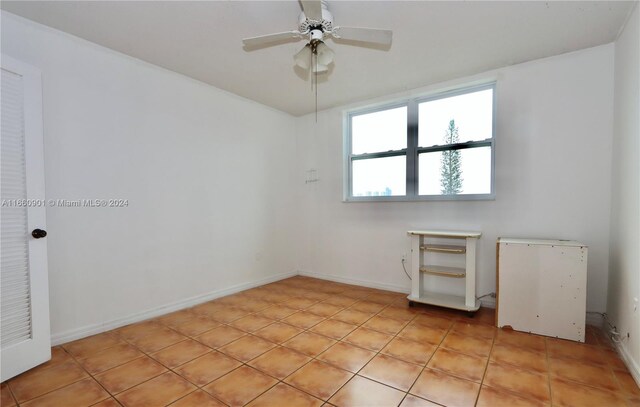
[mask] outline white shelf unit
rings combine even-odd
[[[408,297],[410,305],[415,302],[473,312],[480,308],[480,301],[476,299],[476,250],[477,242],[481,235],[481,232],[430,230],[407,232],[411,239],[411,261],[412,283],[411,293]],[[465,279],[465,297],[428,291],[424,291],[424,275],[432,275],[447,278]],[[424,260],[430,253],[444,253],[452,255],[465,255],[465,268],[453,267],[434,264],[425,264]],[[452,244],[445,244],[432,243],[427,240],[436,239],[452,239]]]

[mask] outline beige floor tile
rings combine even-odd
[[[580,385],[576,383],[557,378],[552,377],[550,381],[551,383],[551,392],[554,406],[569,407],[573,407],[577,406],[584,407],[620,407],[627,406],[627,402],[621,394],[586,386]]]
[[[190,361],[211,351],[211,349],[197,341],[190,339],[188,339],[167,347],[157,352],[150,354],[150,356],[168,368],[174,368]]]
[[[406,322],[395,319],[382,317],[383,316],[374,316],[363,324],[362,326],[380,332],[392,335],[396,335],[406,324]]]
[[[326,401],[351,378],[353,374],[316,360],[314,360],[303,367],[284,380],[286,383],[313,396]]]
[[[474,356],[467,355],[442,348],[438,349],[427,364],[429,368],[442,371],[449,374],[465,379],[477,382],[482,380],[485,370],[487,362],[487,357],[483,358]]]
[[[359,311],[371,314],[377,313],[381,311],[385,308],[384,304],[364,300],[358,302],[354,304],[349,307],[350,309]]]
[[[277,347],[261,355],[248,363],[251,366],[269,375],[281,380],[285,378],[311,360],[311,358],[288,348],[282,347]]]
[[[258,300],[254,299],[254,300],[247,301],[237,306],[240,309],[254,313],[261,311],[271,306],[272,304],[266,301]]]
[[[219,351],[245,363],[273,348],[277,345],[256,336],[251,335],[247,335],[225,346],[218,348]]]
[[[351,324],[358,325],[363,323],[375,314],[367,313],[351,309],[346,309],[334,315],[330,318]]]
[[[132,344],[145,353],[152,353],[179,342],[187,339],[187,337],[175,331],[164,328],[167,330],[156,333],[131,340]]]
[[[304,311],[300,311],[283,319],[282,322],[295,326],[302,329],[308,329],[324,320],[326,318]]]
[[[235,307],[228,306],[220,309],[215,312],[210,313],[206,314],[211,318],[222,323],[229,323],[233,321],[241,318],[249,314],[249,312]]]
[[[403,321],[409,321],[421,313],[416,310],[410,308],[404,307],[390,306],[379,312],[380,317],[381,316],[396,319]]]
[[[387,345],[393,337],[392,335],[386,334],[369,329],[360,327],[345,337],[343,340],[344,341],[363,348],[375,351],[377,352]]]
[[[5,382],[0,385],[0,406],[5,407],[12,407],[16,405],[16,402],[6,382]]]
[[[51,392],[20,405],[27,407],[55,407],[59,406],[72,407],[89,406],[97,403],[110,397],[108,393],[93,379],[87,378]]]
[[[622,391],[612,371],[608,366],[604,367],[576,360],[566,359],[555,359],[551,358],[549,362],[550,366],[549,371],[551,375],[564,379],[575,381],[586,385],[616,392]]]
[[[402,361],[386,355],[377,355],[357,374],[398,389],[405,392],[409,390],[422,370],[422,366]]]
[[[376,353],[344,342],[338,342],[327,350],[318,356],[317,359],[325,362],[342,369],[355,373],[359,371],[363,367],[376,355]]]
[[[103,350],[82,359],[78,359],[78,361],[90,374],[94,375],[125,363],[137,358],[144,354],[131,345],[125,343],[123,344],[114,346]]]
[[[92,405],[91,407],[121,407],[121,404],[114,398],[112,397]]]
[[[198,316],[198,317],[191,319],[184,323],[180,325],[174,327],[175,330],[182,334],[190,337],[194,337],[199,335],[216,327],[220,326],[220,323],[210,318],[202,316]]]
[[[124,343],[122,340],[112,333],[104,333],[67,343],[62,345],[65,350],[74,356],[81,358],[86,357],[105,349],[116,345]]]
[[[281,406],[294,407],[318,407],[322,405],[322,401],[283,383],[279,383],[247,405],[250,407],[277,407]]]
[[[236,328],[246,332],[254,332],[274,322],[274,320],[266,317],[252,314],[236,320],[230,323],[230,325]]]
[[[607,366],[607,354],[599,346],[593,346],[571,341],[552,338],[546,338],[548,353],[549,357],[553,358],[570,359],[575,359],[590,363],[603,366]]]
[[[507,407],[549,407],[550,403],[545,403],[538,400],[533,400],[529,398],[522,397],[512,393],[486,386],[482,386],[476,407],[498,407],[502,406]]]
[[[344,307],[336,305],[325,303],[317,303],[306,309],[306,311],[326,318],[331,316],[342,310]]]
[[[414,385],[410,390],[410,393],[433,402],[446,406],[469,407],[474,406],[480,388],[480,384],[426,368],[421,374]]]
[[[90,376],[73,360],[61,364],[43,369],[34,369],[26,372],[14,378],[9,381],[9,386],[18,403],[21,403],[70,384]]]
[[[437,346],[424,342],[417,342],[399,337],[392,339],[386,347],[381,350],[381,353],[395,357],[404,361],[416,364],[425,365],[436,350]]]
[[[549,383],[547,375],[525,370],[509,365],[501,365],[491,362],[487,369],[483,384],[496,389],[516,393],[524,397],[548,404],[551,400],[549,392]]]
[[[175,369],[175,372],[194,384],[201,387],[239,367],[242,363],[228,356],[216,351],[213,351],[186,363]]]
[[[283,305],[288,307],[298,309],[300,310],[308,308],[319,301],[313,300],[308,298],[294,297],[290,299],[283,303]]]
[[[494,345],[492,351],[490,358],[491,361],[501,364],[508,364],[516,366],[526,370],[535,371],[541,373],[546,373],[548,370],[547,358],[542,356],[537,351],[533,351],[523,348],[504,345]]]
[[[315,357],[337,342],[335,340],[321,335],[310,332],[304,332],[283,343],[283,346],[287,347],[311,357]]]
[[[171,328],[174,328],[183,324],[193,319],[197,318],[197,314],[190,309],[185,309],[167,314],[163,316],[156,318],[154,322],[157,322]]]
[[[108,391],[112,394],[117,394],[150,379],[166,372],[166,368],[157,362],[146,356],[142,357],[99,374],[95,376],[96,380]]]
[[[237,369],[207,385],[203,389],[221,401],[230,406],[243,406],[266,391],[277,383],[277,380],[248,366],[242,366]]]
[[[149,320],[125,326],[115,330],[113,333],[119,337],[128,341],[139,339],[145,336],[154,335],[160,332],[167,332],[167,327],[159,323],[155,320]]]
[[[150,407],[163,406],[173,402],[196,390],[196,387],[173,372],[167,372],[163,374],[123,392],[116,396],[117,400],[126,407]]]
[[[431,402],[427,400],[414,396],[408,393],[400,405],[400,407],[438,407],[439,405]]]
[[[311,332],[317,333],[328,337],[337,340],[344,338],[348,334],[357,328],[357,325],[350,324],[340,321],[332,319],[328,319],[321,322],[310,329]]]
[[[170,405],[172,407],[226,407],[226,405],[219,401],[214,398],[207,393],[201,390],[197,390],[178,400]]]
[[[258,336],[272,342],[280,344],[292,338],[302,332],[303,330],[294,326],[286,324],[279,322],[275,322],[253,333]]]
[[[320,405],[328,399],[339,405],[376,405],[429,406],[433,403],[461,406],[468,405],[510,407],[535,405],[561,407],[569,405],[592,406],[640,405],[640,391],[605,334],[597,327],[587,326],[587,345],[493,327],[495,310],[481,308],[472,319],[457,311],[422,305],[410,307],[402,294],[297,276],[135,324],[52,348],[53,359],[1,385],[2,405],[12,406],[12,388],[25,405],[94,404],[98,407],[113,407],[119,403],[107,396],[94,403],[94,396],[103,397],[101,386],[125,402],[133,405],[222,406],[223,396],[231,405]],[[172,368],[172,372],[142,352],[150,354]],[[224,394],[217,398],[196,386]],[[78,363],[93,374],[99,385],[92,380]]]
[[[335,296],[331,296],[324,300],[325,303],[327,303],[344,307],[348,307],[354,304],[357,300],[346,296],[340,295],[333,295]]]
[[[504,329],[498,329],[495,339],[495,344],[505,345],[523,348],[544,353],[546,350],[545,338],[541,336],[535,335]]]
[[[212,348],[217,348],[228,344],[246,335],[245,332],[229,326],[225,325],[215,328],[195,337],[196,340]]]
[[[406,393],[404,393],[392,388],[368,379],[358,376],[354,376],[351,380],[334,395],[328,402],[338,407],[366,406],[370,407],[381,406],[379,407],[397,406],[402,400]]]
[[[451,326],[450,330],[454,332],[469,336],[493,339],[497,333],[497,329],[495,327],[481,324],[474,324],[464,321],[457,321]]]
[[[269,318],[279,320],[287,317],[297,312],[297,309],[278,304],[279,305],[274,305],[270,307],[263,310],[257,314]]]
[[[425,313],[416,316],[411,322],[411,324],[416,325],[427,326],[435,328],[444,329],[448,329],[452,326],[455,321],[454,319],[443,317]]]
[[[492,339],[468,336],[453,332],[449,332],[443,341],[440,346],[457,352],[473,356],[485,357],[489,356],[493,343]]]
[[[640,389],[630,373],[628,371],[614,370],[614,374],[618,382],[623,393],[630,397],[640,397]]]
[[[399,332],[398,336],[403,337],[403,338],[420,342],[426,342],[434,345],[438,345],[441,343],[447,332],[447,330],[442,328],[436,328],[425,326],[415,325],[411,325],[406,326],[403,330]]]

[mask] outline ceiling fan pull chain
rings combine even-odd
[[[316,123],[318,123],[318,54],[316,54]]]

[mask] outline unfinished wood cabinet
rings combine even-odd
[[[423,231],[408,231],[411,238],[411,260],[412,290],[408,298],[410,305],[416,302],[472,312],[479,310],[480,301],[476,299],[476,245],[481,233],[475,232],[431,230]],[[447,294],[424,289],[424,275],[432,275],[444,278],[465,279],[465,297]],[[433,264],[430,259],[429,253],[438,253],[465,257],[465,267],[455,267]],[[450,244],[442,244],[430,241],[434,239],[450,240]]]

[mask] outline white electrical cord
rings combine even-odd
[[[410,280],[412,280],[411,276],[410,276],[405,267],[405,261],[407,261],[403,258],[401,261],[403,269],[405,273]]]
[[[616,344],[622,343],[621,334],[617,331],[617,327],[610,322],[606,313],[599,312],[593,311],[587,311],[587,314],[595,314],[600,315],[607,324],[609,327],[608,331],[610,339]]]

